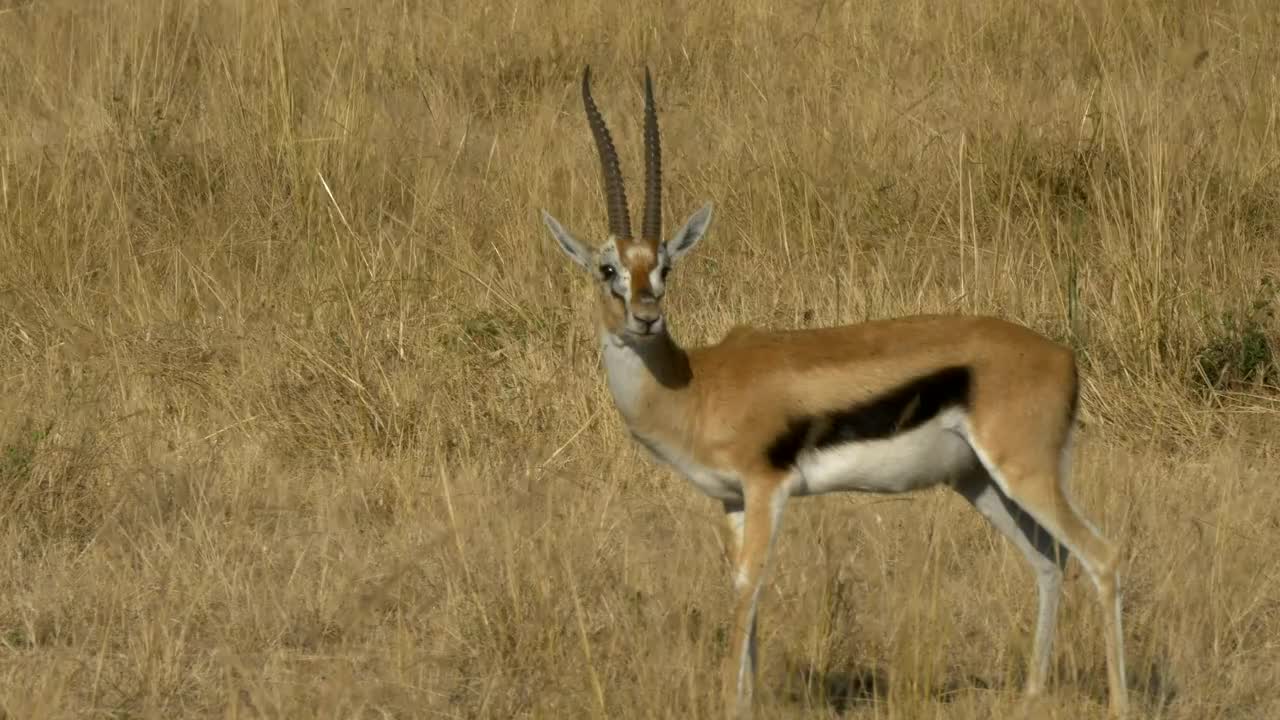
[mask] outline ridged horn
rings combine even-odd
[[[620,239],[628,240],[632,239],[629,213],[619,160],[607,126],[590,93],[590,69],[588,65],[584,70],[582,85],[583,100],[588,122],[594,138],[600,158],[605,192],[610,234]]]
[[[646,66],[645,76],[644,144],[645,148],[645,200],[642,227],[642,239],[656,245],[662,241],[662,210],[661,149],[657,117],[650,74]]]

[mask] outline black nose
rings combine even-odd
[[[635,317],[636,321],[641,324],[646,331],[650,329],[655,325],[659,318],[648,319],[639,317]]]

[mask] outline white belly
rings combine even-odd
[[[851,442],[836,446],[802,452],[796,462],[797,476],[794,480],[792,495],[813,495],[844,491],[900,493],[954,481],[978,468],[978,459],[964,436],[965,411],[957,408],[945,411],[929,421],[911,430],[885,439]]]

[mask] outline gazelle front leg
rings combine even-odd
[[[768,476],[753,483],[744,483],[744,500],[740,503],[725,502],[726,518],[735,541],[732,547],[732,565],[736,598],[728,654],[725,660],[723,682],[725,709],[727,718],[742,720],[750,717],[756,659],[756,624],[757,608],[769,558],[777,534],[788,493],[780,478]]]
[[[745,506],[743,500],[723,500],[727,537],[725,544],[726,556],[729,566],[735,574],[744,538],[744,532]]]

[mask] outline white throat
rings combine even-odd
[[[608,387],[616,405],[628,423],[633,422],[640,412],[646,386],[651,386],[651,374],[642,354],[643,350],[635,344],[604,330],[601,334],[602,353]]]
[[[663,329],[656,334],[642,337],[619,335],[603,332],[601,336],[604,360],[609,386],[618,407],[629,420],[648,413],[648,405],[658,402],[673,411],[680,404],[677,398],[693,380],[688,356]]]

